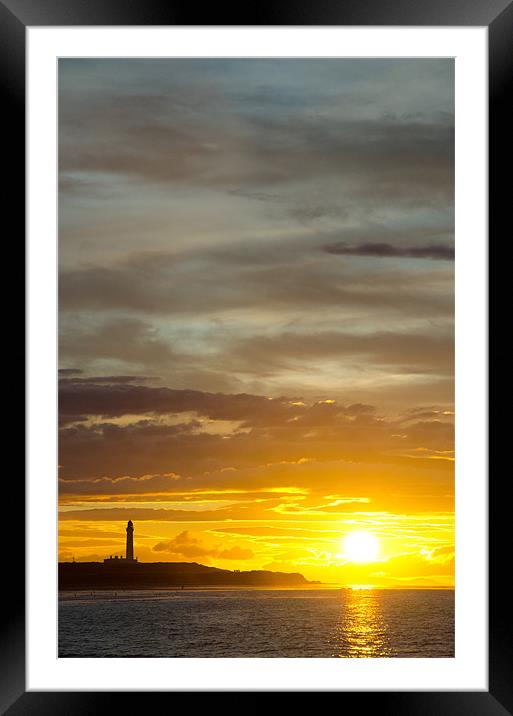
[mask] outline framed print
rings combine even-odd
[[[9,189],[20,206],[26,181],[27,279],[27,493],[17,481],[11,495],[26,504],[26,569],[20,566],[19,547],[9,551],[8,621],[2,636],[2,708],[9,713],[89,713],[112,707],[120,698],[173,698],[173,692],[341,692],[346,707],[370,706],[389,713],[498,714],[513,712],[503,582],[507,517],[497,484],[489,480],[487,462],[487,260],[488,210],[498,232],[505,188],[496,179],[504,162],[505,101],[511,68],[512,5],[394,6],[267,8],[230,15],[223,7],[196,18],[184,6],[159,3],[36,3],[11,0],[2,3],[2,66],[11,145],[27,148],[26,170],[17,153]]]

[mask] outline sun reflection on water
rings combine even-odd
[[[376,658],[390,656],[392,652],[389,639],[388,626],[384,618],[380,602],[380,596],[378,591],[364,585],[360,585],[352,589],[343,590],[341,601],[341,614],[332,641],[334,649],[334,656],[348,658]]]

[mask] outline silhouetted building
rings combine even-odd
[[[126,529],[127,534],[126,541],[126,558],[117,555],[113,557],[112,555],[108,558],[104,559],[104,563],[118,563],[137,562],[137,558],[134,558],[133,541],[133,535],[134,531],[133,522],[129,519]]]
[[[133,522],[129,519],[126,530],[127,534],[126,543],[126,561],[134,561],[133,548],[133,534],[134,530],[133,526]]]

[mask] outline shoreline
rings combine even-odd
[[[165,592],[203,592],[210,591],[215,592],[224,591],[326,591],[455,591],[455,587],[436,586],[422,587],[386,587],[376,586],[356,587],[344,585],[334,585],[326,584],[322,585],[290,586],[267,586],[241,585],[237,586],[229,585],[192,585],[181,587],[173,586],[165,587],[140,586],[132,588],[106,587],[100,589],[96,588],[58,589],[58,595],[73,594],[98,594],[102,593]]]

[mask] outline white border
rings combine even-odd
[[[28,142],[28,466],[27,489],[27,690],[431,690],[488,690],[487,608],[486,327],[487,151],[487,28],[385,28],[363,27],[290,28],[274,27],[28,28],[28,87],[27,98]],[[219,56],[456,57],[456,513],[456,658],[448,659],[57,659],[56,655],[56,532],[55,527],[56,483],[56,337],[57,333],[56,268],[57,249],[56,194],[56,58],[60,56],[155,56]]]

